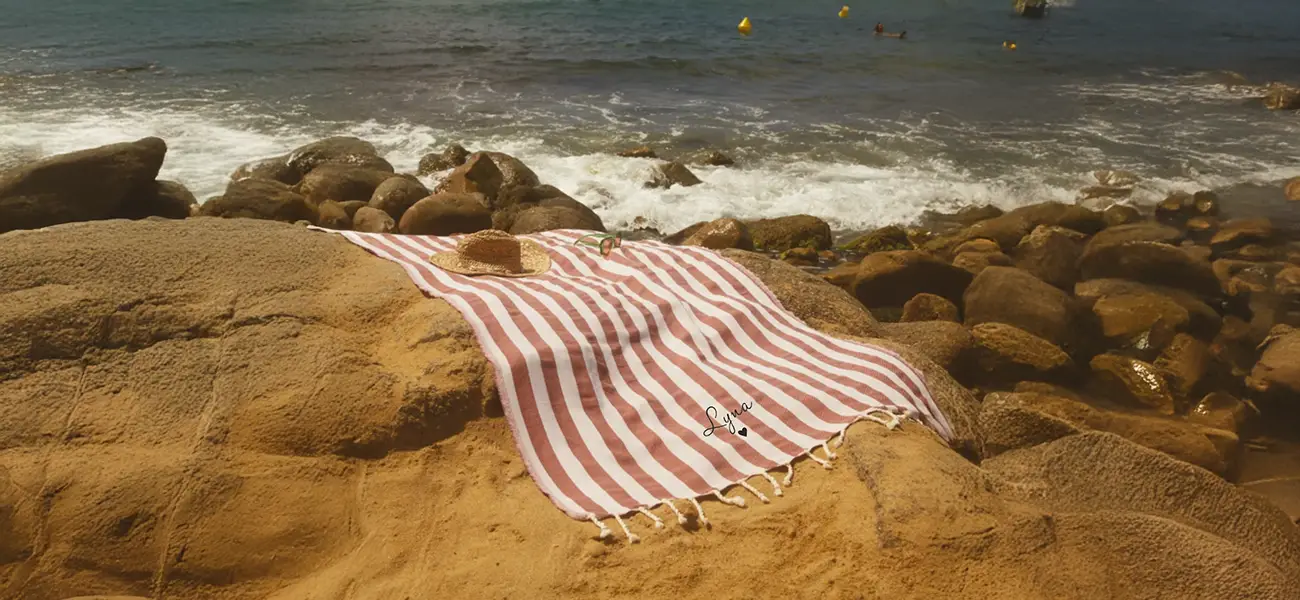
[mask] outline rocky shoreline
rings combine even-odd
[[[799,556],[834,557],[792,540],[793,522],[811,529],[810,544],[852,546],[852,561],[893,571],[894,583],[868,582],[862,569],[839,574],[848,587],[817,588],[832,594],[876,587],[883,598],[932,594],[1092,598],[1113,585],[1140,587],[1124,596],[1300,598],[1300,450],[1300,236],[1259,217],[1222,218],[1229,208],[1211,191],[1174,194],[1147,213],[1118,203],[1103,208],[1044,202],[1008,211],[982,206],[838,239],[827,222],[809,214],[749,221],[723,218],[667,234],[646,228],[620,232],[626,237],[717,248],[760,277],[791,312],[825,333],[887,345],[920,366],[958,433],[955,454],[923,430],[896,435],[855,427],[847,452],[857,472],[814,475],[795,498],[736,517],[757,530],[644,544],[628,556],[579,534],[528,484],[501,423],[489,368],[464,321],[444,302],[423,299],[400,271],[339,240],[284,223],[363,231],[445,235],[497,228],[520,234],[563,228],[606,230],[598,215],[508,155],[453,147],[422,159],[418,174],[399,174],[364,140],[334,137],[239,167],[224,194],[199,204],[180,184],[156,180],[167,145],[151,138],[44,159],[0,174],[0,318],[14,326],[0,337],[0,595],[55,599],[86,592],[247,597],[345,587],[360,579],[382,590],[386,563],[404,573],[428,571],[429,563],[406,552],[412,546],[474,547],[471,557],[427,588],[405,579],[401,589],[438,589],[459,598],[485,588],[516,596],[574,597],[677,594],[649,565],[686,577],[715,558],[672,559],[695,543],[730,557],[737,545],[768,548],[733,566],[755,578]],[[662,160],[648,186],[696,185],[687,164]],[[512,574],[520,554],[547,555],[559,556],[544,581]],[[1101,171],[1091,199],[1121,196],[1126,174]],[[647,587],[609,585],[572,564],[596,565]],[[532,524],[477,511],[502,496]],[[412,533],[405,512],[432,494],[442,512],[421,508]],[[780,584],[789,594],[819,586],[817,573]],[[263,518],[266,505],[296,504],[307,508]],[[426,478],[451,486],[463,499],[421,487]],[[124,471],[105,481],[96,452]],[[360,531],[383,530],[400,541],[387,546]],[[1278,193],[1300,201],[1300,179]],[[696,159],[723,166],[727,157],[714,153]],[[444,173],[432,190],[419,178]]]

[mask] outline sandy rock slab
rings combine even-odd
[[[663,506],[653,511],[667,526],[656,530],[645,515],[628,519],[642,543],[595,539],[596,527],[564,517],[532,484],[501,414],[490,370],[467,324],[448,304],[422,297],[401,270],[334,236],[276,222],[195,218],[182,221],[106,221],[0,234],[0,451],[0,598],[51,600],[84,597],[270,599],[509,598],[1300,598],[1300,532],[1279,509],[1205,471],[1113,435],[1081,431],[974,464],[914,421],[891,431],[867,421],[851,427],[830,471],[799,460],[793,484],[767,505],[750,496],[747,510],[703,501],[709,527],[684,502],[685,528]],[[900,346],[904,358],[918,362],[942,406],[969,411],[974,399],[932,362]],[[846,304],[818,322],[840,334],[875,326]],[[815,301],[798,304],[796,285],[775,294],[807,320],[819,315]],[[789,273],[750,254],[751,269],[789,280]],[[838,287],[817,288],[818,303],[851,301]],[[958,430],[978,441],[970,418]]]

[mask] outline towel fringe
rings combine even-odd
[[[664,526],[663,521],[656,515],[648,510],[644,507],[642,507],[637,510],[643,514],[650,518],[654,521],[654,527],[657,529],[662,529]]]
[[[740,496],[727,497],[722,494],[720,490],[714,490],[712,493],[719,501],[739,507],[744,508],[747,506],[744,498]]]
[[[689,500],[694,506],[697,512],[699,522],[704,525],[708,526],[710,523],[705,516],[703,509],[698,500],[694,498],[690,498]]]
[[[782,490],[776,479],[771,476],[768,472],[763,472],[762,475],[773,487],[773,494],[778,497],[780,497],[784,494]]]
[[[597,539],[606,539],[612,535],[612,531],[593,514],[588,514],[589,519],[600,528],[600,532]]]
[[[620,515],[615,515],[614,518],[621,527],[627,537],[627,542],[629,545],[641,542],[640,541],[640,537],[630,532],[629,528]]]
[[[821,445],[821,447],[827,455],[827,459],[834,459],[838,456],[832,451],[827,443],[823,442]]]
[[[679,524],[684,526],[687,522],[686,518],[668,498],[662,501],[663,504],[667,505],[676,516]]]
[[[788,487],[792,486],[793,478],[794,473],[792,463],[788,463],[786,466],[787,472],[782,484]]]
[[[769,498],[745,481],[743,480],[738,484],[748,491],[753,494],[763,503],[770,503]]]
[[[810,459],[819,464],[825,469],[830,470],[832,467],[831,463],[828,461],[816,456],[811,448],[805,453]]]

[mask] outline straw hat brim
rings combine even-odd
[[[519,239],[522,272],[511,272],[500,265],[466,258],[455,251],[441,252],[430,256],[429,261],[434,265],[450,272],[470,276],[485,275],[507,277],[528,277],[543,274],[550,268],[551,260],[546,250],[539,244],[531,240]]]

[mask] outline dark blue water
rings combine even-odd
[[[1009,0],[890,0],[851,5],[849,19],[836,18],[841,2],[808,1],[414,0],[0,0],[0,156],[25,157],[142,135],[160,135],[173,144],[165,172],[205,195],[220,192],[223,178],[239,163],[321,135],[352,132],[373,140],[402,168],[450,140],[515,152],[553,181],[619,223],[642,215],[667,227],[722,214],[761,215],[814,212],[851,228],[912,219],[922,210],[978,202],[1012,205],[1043,199],[1072,200],[1096,168],[1123,167],[1145,177],[1133,201],[1153,201],[1172,189],[1272,183],[1300,174],[1300,115],[1262,110],[1256,88],[1223,86],[1231,70],[1251,81],[1300,80],[1300,4],[1291,0],[1078,1],[1036,21],[1014,17]],[[670,154],[717,146],[741,159],[739,170],[701,170],[707,185],[686,190],[648,191],[638,187],[648,163],[608,158],[608,151],[647,142]],[[875,22],[909,33],[904,41],[870,35]],[[738,36],[735,25],[747,15],[755,25],[751,37]],[[1002,49],[1004,39],[1018,42],[1015,53]]]

